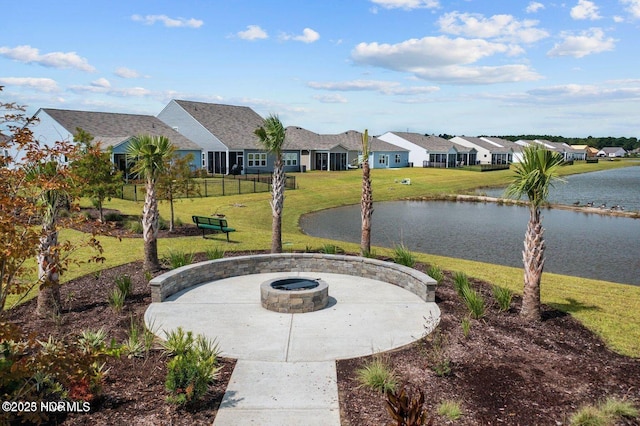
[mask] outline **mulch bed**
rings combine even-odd
[[[570,316],[544,306],[544,320],[538,324],[524,323],[517,314],[520,300],[515,297],[510,312],[499,312],[496,306],[489,305],[484,319],[471,321],[470,334],[465,338],[460,324],[468,312],[452,286],[452,278],[448,272],[444,283],[438,286],[436,296],[443,316],[437,330],[442,339],[443,357],[450,361],[451,373],[445,376],[437,376],[433,370],[433,334],[413,344],[385,355],[402,381],[424,390],[429,411],[437,424],[476,425],[551,425],[566,424],[570,415],[583,405],[596,403],[611,396],[640,403],[640,360],[622,356],[612,352],[595,336]],[[110,359],[101,397],[91,403],[91,413],[73,413],[56,421],[65,425],[131,424],[142,425],[191,425],[212,423],[235,364],[234,360],[223,358],[220,378],[199,405],[185,409],[166,403],[165,381],[167,358],[160,350],[152,350],[145,358]],[[45,339],[49,335],[64,337],[77,336],[84,330],[103,328],[119,342],[125,341],[131,320],[141,320],[151,300],[150,291],[139,261],[73,280],[62,287],[63,313],[59,318],[39,319],[34,318],[35,299],[6,313],[6,318]],[[386,413],[384,396],[361,386],[357,381],[355,372],[368,358],[337,361],[338,383],[342,421],[345,426],[379,425],[390,424],[390,416]],[[115,277],[129,275],[134,283],[133,295],[128,299],[122,312],[116,314],[107,302],[108,292],[113,289]],[[464,417],[453,423],[435,414],[435,406],[446,399],[460,401]],[[492,299],[490,287],[487,283],[471,281],[490,303]],[[173,235],[190,235],[192,225],[176,231]],[[621,424],[639,424],[625,419]],[[417,268],[425,271],[426,265],[419,264]],[[205,260],[200,253],[195,260]]]

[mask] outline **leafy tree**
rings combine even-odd
[[[540,284],[545,260],[544,255],[545,244],[543,236],[544,231],[541,221],[541,206],[547,201],[550,188],[555,180],[559,180],[558,175],[558,168],[563,162],[562,154],[545,149],[538,145],[533,145],[524,148],[522,161],[513,165],[516,175],[506,191],[506,195],[518,198],[528,196],[530,215],[524,242],[523,258],[524,268],[524,286],[521,316],[530,321],[537,321],[541,320],[540,305]]]
[[[157,237],[159,226],[159,220],[158,199],[156,191],[156,183],[165,171],[169,160],[173,156],[175,149],[168,138],[164,136],[139,135],[133,138],[127,149],[127,154],[135,159],[135,163],[132,169],[139,177],[146,180],[145,191],[145,198],[142,219],[145,259],[144,257],[144,267],[146,271],[158,271],[160,267],[157,245]]]
[[[0,162],[0,310],[4,310],[9,295],[21,296],[18,300],[24,298],[34,286],[39,286],[37,313],[43,316],[57,313],[60,307],[59,288],[59,278],[71,262],[78,262],[70,256],[80,247],[91,246],[99,252],[88,260],[102,261],[102,250],[98,241],[92,236],[81,242],[58,241],[59,210],[74,200],[67,197],[72,181],[70,170],[60,159],[73,159],[76,151],[74,145],[63,142],[55,142],[52,146],[42,145],[35,141],[30,127],[34,122],[34,118],[26,118],[24,114],[25,108],[14,103],[0,102],[0,137],[0,152],[2,156]],[[38,265],[38,280],[33,280],[34,270],[28,266],[28,261],[36,257]]]
[[[175,216],[174,213],[174,199],[180,196],[199,195],[199,186],[193,178],[190,165],[193,160],[193,155],[189,154],[185,156],[175,154],[168,164],[165,171],[159,177],[157,183],[157,189],[158,197],[169,202],[170,206],[170,223],[169,232],[174,231]]]
[[[365,131],[362,137],[362,184],[361,207],[361,220],[362,224],[361,233],[361,255],[365,256],[369,254],[371,249],[371,219],[373,212],[373,204],[372,189],[370,175],[369,159],[370,149],[370,142],[367,129]]]
[[[264,125],[254,131],[260,142],[267,152],[275,156],[272,183],[272,198],[271,202],[272,212],[272,236],[271,253],[282,253],[282,216],[284,201],[284,196],[286,177],[284,171],[284,165],[282,159],[282,154],[285,137],[285,129],[277,115],[270,115],[265,121]]]
[[[76,133],[73,140],[80,143],[78,158],[72,164],[73,172],[78,177],[77,191],[78,195],[89,197],[96,208],[98,209],[100,222],[104,223],[103,206],[105,200],[109,200],[113,197],[118,195],[122,187],[122,176],[121,172],[116,170],[111,162],[111,150],[103,151],[99,142],[95,144],[92,143],[94,137],[89,133],[80,128],[76,128]]]

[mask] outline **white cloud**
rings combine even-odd
[[[435,86],[420,86],[404,87],[398,82],[371,80],[350,80],[352,81],[332,82],[309,82],[306,86],[316,89],[334,91],[375,91],[387,95],[411,95],[431,93],[438,91],[440,89]]]
[[[544,30],[536,28],[539,22],[536,20],[524,20],[520,21],[516,19],[511,15],[495,15],[488,18],[480,14],[475,14],[455,12],[451,12],[444,15],[439,18],[438,23],[442,32],[455,35],[460,35],[468,37],[491,38],[501,41],[532,43],[545,38],[550,35]]]
[[[624,18],[620,16],[613,16],[613,19],[615,23],[620,23],[624,22]]]
[[[10,59],[25,63],[33,63],[52,68],[63,69],[76,69],[87,72],[94,72],[95,68],[89,64],[87,60],[81,57],[75,52],[53,52],[45,54],[40,54],[39,50],[28,45],[22,45],[14,48],[0,47],[0,55],[4,56]]]
[[[399,8],[403,9],[408,10],[419,8],[438,8],[440,5],[438,0],[371,0],[371,2],[386,9],[392,9]]]
[[[0,85],[7,86],[17,86],[30,88],[45,92],[57,92],[59,89],[57,83],[53,79],[47,78],[14,77],[0,77]]]
[[[247,30],[238,32],[237,35],[241,39],[253,41],[253,40],[264,39],[268,38],[267,32],[257,25],[248,25]]]
[[[596,20],[601,18],[598,12],[598,7],[592,2],[588,0],[579,0],[577,5],[572,8],[570,12],[570,16],[574,19],[579,20]]]
[[[310,28],[304,28],[303,33],[297,36],[282,34],[280,38],[284,40],[291,40],[300,41],[306,43],[312,43],[318,40],[320,37],[319,33],[314,30]]]
[[[587,85],[571,84],[543,87],[527,92],[530,96],[534,97],[536,102],[561,103],[569,103],[596,102],[614,100],[640,100],[640,84],[636,81],[628,81],[626,82],[610,82],[610,85]]]
[[[610,37],[606,38],[604,32],[599,28],[592,28],[576,34],[569,32],[562,32],[560,36],[564,39],[560,43],[556,43],[552,49],[546,54],[551,57],[566,56],[571,56],[576,58],[580,58],[591,54],[600,53],[606,51],[610,51],[614,49],[616,40]]]
[[[113,73],[119,77],[128,79],[133,78],[138,78],[142,76],[136,71],[132,69],[124,67],[118,67]]]
[[[622,4],[628,5],[625,9],[635,18],[640,19],[640,0],[620,0]]]
[[[157,22],[161,22],[166,27],[173,28],[184,27],[195,28],[199,28],[205,23],[201,20],[195,19],[193,18],[187,19],[179,17],[177,18],[171,18],[165,15],[150,15],[142,16],[137,14],[131,16],[131,20],[138,22],[142,22],[147,25],[152,25]]]
[[[525,10],[528,13],[535,13],[545,8],[545,6],[541,3],[535,1],[531,1]]]
[[[107,89],[111,87],[111,85],[109,81],[105,78],[100,78],[90,83],[92,86],[101,88],[105,88]]]
[[[312,97],[322,103],[346,103],[348,102],[346,98],[339,94],[329,94],[327,95],[317,95]]]

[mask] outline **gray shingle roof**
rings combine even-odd
[[[154,136],[166,136],[177,149],[196,150],[201,150],[197,145],[154,116],[131,114],[97,112],[43,108],[42,110],[56,121],[70,133],[75,134],[78,127],[94,136],[94,142],[101,142],[103,147],[115,146],[135,136],[148,134]]]
[[[437,151],[448,152],[453,146],[459,153],[469,153],[470,148],[456,144],[446,139],[433,135],[423,135],[418,133],[404,132],[394,132],[392,133],[414,144],[430,151]]]
[[[362,151],[362,139],[363,133],[352,130],[337,134],[318,134],[302,128],[294,126],[291,126],[286,128],[286,145],[288,149],[328,150],[336,147],[341,146],[350,151]],[[407,150],[374,137],[370,137],[370,151],[390,151],[394,152]]]
[[[511,144],[501,143],[502,140],[498,138],[474,137],[462,136],[458,136],[461,138],[475,145],[483,148],[488,150],[493,153],[509,153],[512,149]]]
[[[256,129],[264,124],[264,119],[249,107],[199,102],[180,100],[174,100],[179,105],[190,115],[230,149],[243,149],[260,148],[259,142],[254,132]]]

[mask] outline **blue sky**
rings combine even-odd
[[[27,105],[29,114],[41,107],[157,115],[171,98],[249,106],[262,115],[277,113],[285,125],[295,125],[320,133],[336,133],[352,129],[378,134],[390,131],[467,135],[544,134],[570,136],[640,136],[640,78],[639,55],[640,0],[570,0],[565,2],[501,0],[221,0],[57,0],[32,0],[27,5],[14,1],[4,5],[0,43],[0,85],[4,85],[3,100]]]

